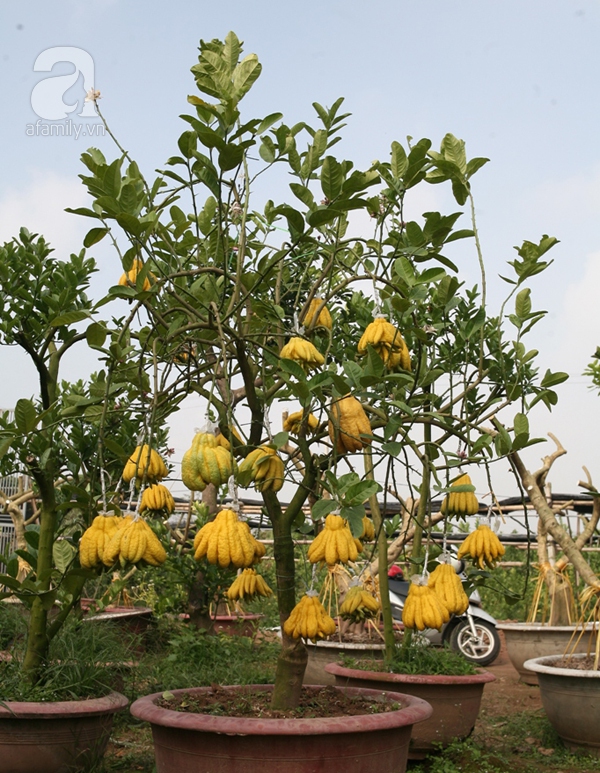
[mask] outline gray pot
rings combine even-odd
[[[339,660],[339,655],[345,655],[351,658],[366,660],[382,660],[385,648],[383,644],[371,643],[362,644],[356,643],[347,643],[328,640],[330,641],[306,642],[306,647],[308,651],[308,662],[304,677],[304,684],[308,685],[312,684],[319,685],[336,684],[335,676],[326,672],[325,665]]]
[[[576,630],[576,626],[551,626],[538,623],[498,623],[497,627],[504,635],[508,655],[514,667],[519,673],[521,681],[531,685],[538,684],[537,674],[527,670],[524,666],[525,661],[559,653],[565,653],[568,647],[570,651],[581,633],[581,626]],[[587,630],[579,641],[575,651],[579,653],[587,653],[591,632]]]
[[[537,674],[543,706],[550,722],[567,747],[575,752],[585,750],[588,754],[600,757],[600,671],[591,671],[553,667],[554,663],[564,656],[554,655],[531,659],[525,662],[524,667]],[[583,659],[586,654],[575,654],[572,659]]]

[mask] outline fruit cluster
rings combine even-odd
[[[315,297],[311,301],[307,311],[303,319],[303,323],[306,328],[316,328],[320,327],[331,331],[333,325],[331,315],[322,298]]]
[[[102,562],[108,566],[112,566],[118,558],[120,565],[136,564],[142,561],[153,566],[159,566],[166,561],[167,555],[159,539],[145,521],[132,515],[126,515],[125,517],[116,519],[121,522],[105,547]]]
[[[307,372],[324,364],[325,359],[322,355],[311,342],[298,336],[293,336],[282,348],[279,356],[283,359],[289,359],[298,362],[303,368]]]
[[[417,629],[421,631],[427,628],[440,629],[444,623],[448,622],[450,618],[448,610],[434,590],[426,584],[421,584],[420,579],[411,582],[402,613],[402,620],[406,628]]]
[[[363,530],[358,540],[368,542],[375,540],[375,532],[374,525],[372,521],[369,517],[365,515],[362,520]]]
[[[461,580],[450,563],[440,563],[429,576],[428,581],[428,585],[436,594],[447,609],[450,614],[463,615],[469,605],[469,600],[465,592]]]
[[[106,548],[119,526],[123,519],[118,516],[105,514],[101,514],[95,517],[91,525],[82,535],[79,544],[79,553],[80,563],[83,568],[94,568],[103,565]]]
[[[358,344],[358,352],[362,355],[367,354],[368,346],[372,346],[389,370],[394,370],[400,367],[406,370],[411,370],[411,364],[409,350],[402,336],[396,327],[383,316],[377,316],[366,328]]]
[[[198,432],[193,439],[191,448],[186,451],[182,460],[182,479],[185,486],[193,491],[203,491],[209,483],[218,486],[227,482],[229,478],[235,471],[235,462],[231,453],[229,441],[221,433],[217,436],[210,432]]]
[[[119,286],[135,286],[137,281],[138,276],[143,267],[143,263],[138,257],[133,260],[132,268],[127,272],[122,274],[118,282]],[[156,276],[152,272],[148,272],[144,281],[142,289],[145,292],[149,291],[156,280]]]
[[[142,494],[140,505],[140,513],[148,510],[157,512],[160,511],[170,514],[175,510],[175,503],[170,491],[163,484],[154,484],[145,488]]]
[[[272,591],[262,576],[258,574],[253,568],[246,568],[240,573],[227,591],[227,597],[233,601],[238,600],[247,601],[251,600],[257,595],[265,597],[272,595]]]
[[[371,445],[371,428],[370,423],[359,400],[349,394],[332,403],[331,416],[328,426],[330,438],[338,454],[350,453],[361,450],[366,445]]]
[[[355,561],[359,553],[358,544],[362,552],[362,544],[353,537],[347,522],[339,515],[331,514],[326,517],[324,528],[315,538],[309,547],[307,554],[309,561],[313,563],[324,561],[331,566],[337,563],[348,563],[348,561]]]
[[[379,609],[379,603],[374,597],[360,586],[356,585],[350,587],[340,608],[340,616],[355,623],[370,619],[378,613]]]
[[[256,489],[261,492],[269,490],[276,492],[283,487],[285,469],[283,461],[274,448],[267,445],[263,445],[250,452],[240,464],[238,472],[238,481],[245,486],[253,482]]]
[[[265,546],[254,538],[247,523],[239,519],[237,513],[230,509],[222,509],[216,516],[214,520],[207,523],[196,534],[193,545],[195,559],[199,560],[206,556],[209,563],[225,568],[231,565],[236,568],[246,568],[259,561],[265,553]]]
[[[124,482],[129,483],[132,479],[136,478],[138,485],[144,478],[150,483],[157,483],[168,475],[168,470],[163,460],[157,451],[145,444],[136,447],[133,453],[129,458],[126,463],[122,476]]]
[[[473,515],[479,512],[479,505],[474,492],[474,487],[468,474],[463,474],[453,481],[448,492],[443,501],[440,509],[443,514],[459,516]],[[470,486],[472,490],[454,491],[453,488]]]
[[[303,411],[298,411],[288,415],[283,424],[283,430],[292,434],[298,435],[301,429],[303,423],[304,417]],[[319,425],[318,419],[311,413],[309,413],[306,418],[306,429],[307,433],[314,433],[317,429]]]
[[[315,593],[308,591],[300,600],[293,609],[283,627],[284,633],[296,639],[302,638],[311,640],[315,642],[335,633],[336,627],[335,621],[329,616]]]
[[[496,534],[485,524],[480,524],[475,531],[469,534],[459,548],[458,553],[458,558],[468,555],[475,561],[481,570],[487,566],[490,570],[494,568],[497,560],[505,554],[505,549]]]

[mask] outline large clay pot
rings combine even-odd
[[[253,636],[256,632],[260,621],[265,616],[260,614],[246,614],[242,615],[217,615],[214,621],[212,632],[216,634],[224,634],[234,636]]]
[[[411,730],[414,724],[430,717],[431,708],[426,702],[411,696],[388,692],[385,697],[401,704],[402,709],[376,714],[333,718],[287,719],[242,718],[178,712],[155,706],[161,692],[138,699],[130,708],[135,717],[151,722],[153,733],[157,773],[276,773],[314,773],[321,770],[331,773],[404,773]],[[382,697],[382,691],[339,688],[350,694]],[[246,688],[226,686],[227,690],[273,690],[272,686],[254,685]],[[172,691],[176,694],[196,694],[211,688],[203,687]]]
[[[377,660],[383,660],[385,646],[376,642],[363,644],[355,643],[348,643],[331,640],[313,642],[307,641],[305,646],[308,652],[308,661],[304,677],[304,684],[327,685],[336,683],[335,677],[325,670],[326,665],[339,659],[340,654],[354,659]]]
[[[524,663],[528,660],[564,652],[575,644],[581,632],[581,626],[576,630],[576,626],[551,626],[538,623],[499,623],[496,628],[503,631],[508,655],[515,669],[519,672],[520,680],[531,685],[538,685],[537,674],[525,668]],[[575,652],[587,652],[591,632],[586,632],[577,645]]]
[[[144,654],[146,647],[146,636],[152,620],[153,612],[151,608],[145,607],[106,607],[103,611],[92,615],[88,614],[84,618],[85,623],[98,623],[111,625],[119,629],[126,635],[137,637],[133,651],[139,654]]]
[[[53,702],[6,702],[0,706],[0,770],[4,773],[70,773],[91,770],[103,756],[110,736],[114,713],[126,707],[129,700],[121,694],[113,692],[103,698],[75,701]]]
[[[549,656],[531,659],[525,662],[524,667],[537,674],[541,697],[544,709],[550,722],[567,747],[574,751],[585,751],[590,754],[600,757],[600,671],[583,670],[554,667],[554,663],[564,658],[562,653]],[[574,654],[573,659],[585,658],[586,654]]]
[[[469,736],[473,729],[478,715],[485,684],[496,679],[494,674],[480,669],[476,675],[467,676],[421,675],[411,675],[353,669],[346,668],[336,663],[326,665],[326,671],[334,676],[336,685],[384,690],[399,690],[422,699],[432,706],[433,712],[430,718],[415,727],[412,734],[408,755],[410,759],[420,759],[441,746],[447,746],[455,740],[460,740]]]

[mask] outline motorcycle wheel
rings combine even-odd
[[[469,621],[465,620],[460,622],[453,630],[450,637],[450,647],[459,652],[469,661],[480,666],[490,665],[497,657],[500,651],[501,643],[499,635],[495,627],[487,622],[474,620],[475,636],[473,635]]]

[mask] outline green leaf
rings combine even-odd
[[[9,435],[7,436],[3,436],[0,440],[0,458],[1,460],[11,447],[12,443],[15,439],[13,435]]]
[[[188,159],[192,158],[197,146],[197,141],[198,137],[195,131],[190,130],[182,133],[178,140],[178,146],[183,156]]]
[[[381,449],[386,453],[396,457],[403,451],[404,445],[397,441],[390,441],[381,445]]]
[[[49,323],[49,327],[57,327],[74,324],[90,317],[89,312],[84,310],[72,310],[74,311],[67,312],[52,319]]]
[[[33,550],[37,551],[39,546],[39,541],[40,537],[39,530],[30,528],[24,532],[24,537],[27,543]]]
[[[34,429],[38,421],[37,413],[34,405],[32,401],[25,399],[19,399],[16,404],[15,409],[15,421],[19,430],[23,434],[28,434]]]
[[[304,218],[300,212],[289,206],[283,205],[273,209],[273,213],[281,215],[287,219],[290,232],[293,237],[296,235],[302,235],[304,231]]]
[[[259,155],[265,162],[270,164],[274,162],[277,154],[275,146],[271,138],[267,136],[263,138],[261,143],[259,147]]]
[[[228,171],[236,168],[242,162],[244,155],[244,147],[237,144],[231,143],[226,145],[225,145],[219,153],[219,166],[224,171]]]
[[[405,257],[399,257],[394,263],[394,268],[398,276],[411,288],[417,281],[414,268],[411,262]]]
[[[321,187],[325,196],[329,201],[333,201],[340,193],[342,189],[343,179],[343,173],[341,164],[332,156],[326,156],[323,161],[321,172]]]
[[[565,372],[552,372],[548,369],[545,374],[541,382],[541,386],[546,389],[564,382],[569,378],[569,374]]]
[[[314,209],[315,203],[314,196],[310,189],[303,185],[296,183],[290,183],[290,188],[296,197],[300,200],[310,209]]]
[[[521,434],[522,433],[529,434],[529,423],[528,419],[526,415],[522,413],[517,413],[514,418],[514,422],[513,423],[515,435]]]
[[[124,463],[129,457],[130,453],[123,448],[117,441],[109,437],[104,437],[104,446],[110,451],[114,454]]]
[[[286,445],[289,439],[289,432],[281,431],[275,435],[272,439],[271,444],[273,445],[278,449]]]
[[[86,235],[84,238],[83,243],[86,248],[88,248],[101,241],[104,237],[110,230],[107,228],[92,228]]]
[[[255,133],[259,135],[268,130],[271,126],[282,118],[284,114],[276,112],[265,117],[260,123]]]
[[[259,62],[256,54],[251,54],[244,58],[241,63],[237,65],[233,73],[233,84],[235,91],[235,95],[237,100],[241,99],[250,89],[260,75],[262,68]]]
[[[517,294],[515,301],[515,313],[518,318],[522,320],[526,320],[531,311],[532,307],[530,296],[530,288],[525,288]]]
[[[310,226],[317,228],[332,222],[344,213],[332,207],[321,207],[311,212],[307,217],[307,221]]]
[[[69,565],[73,559],[75,554],[75,548],[66,540],[60,539],[54,542],[52,550],[53,561],[55,566],[61,574],[64,574]]]
[[[336,501],[329,499],[322,499],[315,503],[312,508],[312,519],[316,521],[320,520],[337,508],[338,506]]]
[[[101,348],[106,340],[107,332],[105,327],[101,323],[92,322],[86,330],[86,339],[89,346],[95,348]]]
[[[405,151],[403,147],[400,143],[393,141],[391,147],[391,169],[393,176],[397,179],[401,179],[408,168],[408,159]]]

